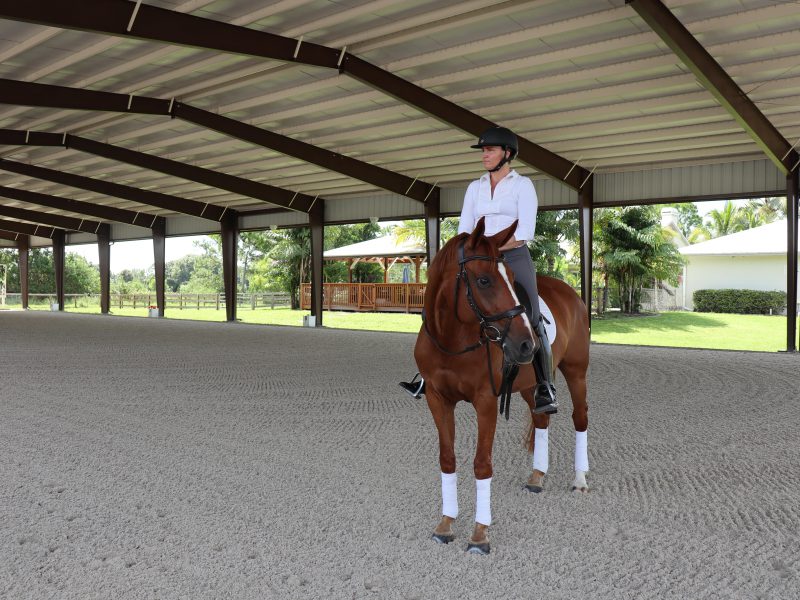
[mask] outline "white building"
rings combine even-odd
[[[748,289],[768,291],[786,291],[787,277],[787,224],[786,219],[678,249],[687,260],[682,281],[682,304],[689,310],[693,310],[693,292],[703,289]]]

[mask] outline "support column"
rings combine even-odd
[[[324,233],[324,200],[318,199],[309,212],[309,223],[311,231],[311,312],[315,319],[316,327],[322,327],[323,301],[323,255]]]
[[[156,294],[156,301],[158,309],[159,317],[163,317],[165,313],[165,249],[166,227],[165,221],[157,221],[152,228],[152,234],[154,254],[154,263]]]
[[[795,352],[797,348],[797,296],[798,274],[798,217],[799,173],[797,169],[787,175],[787,315],[787,352]]]
[[[101,314],[108,314],[110,306],[110,225],[106,224],[102,224],[97,233],[100,279],[100,300]]]
[[[428,265],[429,269],[434,258],[440,247],[440,197],[438,187],[431,195],[425,205],[425,219],[426,245]]]
[[[18,256],[19,274],[22,309],[29,309],[29,261],[30,239],[28,235],[20,235],[17,241]]]
[[[56,295],[59,311],[64,311],[64,277],[65,255],[65,230],[55,230],[52,237],[53,247],[53,254],[55,275],[56,287]]]
[[[237,285],[238,239],[239,235],[238,222],[238,213],[229,209],[221,222],[222,244],[222,254],[224,289],[226,304],[226,318],[228,322],[235,322],[237,314]]]
[[[579,191],[578,195],[579,205],[579,228],[581,292],[582,299],[586,306],[590,324],[591,324],[592,292],[592,254],[593,232],[593,181],[594,177],[592,174]]]

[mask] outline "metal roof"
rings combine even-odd
[[[740,164],[757,173],[765,161],[763,151],[624,0],[407,0],[284,0],[268,4],[254,0],[149,0],[144,4],[297,39],[299,45],[316,43],[357,56],[492,121],[508,125],[523,136],[596,175],[595,187],[606,201],[644,199],[648,186],[630,187],[636,173],[652,173],[657,180],[670,172],[673,183],[649,192],[667,196],[695,190],[681,183],[702,165],[737,171]],[[328,68],[0,19],[0,78],[177,101],[299,140],[442,188],[443,208],[449,196],[454,208],[466,183],[478,175],[480,166],[468,134],[350,76]],[[177,118],[154,114],[132,114],[0,105],[0,128],[71,135],[285,189],[311,198],[324,196],[328,221],[422,215],[421,202],[359,180]],[[800,3],[769,0],[666,0],[667,5],[789,142],[800,138],[797,92],[800,88]],[[0,145],[1,158],[242,211],[277,208],[264,200],[67,147]],[[9,172],[0,172],[0,185],[166,217],[168,234],[215,231],[215,223],[127,200]],[[752,180],[703,182],[708,196],[774,191],[782,176],[766,161],[765,190]],[[543,207],[577,204],[577,194],[557,181],[536,184]],[[305,213],[262,213],[243,217],[243,228],[308,222]],[[115,239],[141,237],[150,233],[136,226],[113,225]],[[527,165],[517,164],[518,172],[541,180],[546,175]],[[24,201],[2,198],[2,205],[32,208]],[[83,215],[49,208],[39,210],[78,217]],[[94,239],[76,233],[70,240]]]
[[[325,251],[322,256],[326,259],[335,260],[351,258],[394,257],[417,257],[422,258],[426,257],[426,250],[425,246],[412,239],[401,242],[394,236],[390,235],[360,242]]]

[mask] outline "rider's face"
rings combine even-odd
[[[482,149],[482,160],[484,167],[488,170],[494,168],[502,159],[504,157],[505,151],[501,146],[484,146]]]

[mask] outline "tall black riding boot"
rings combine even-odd
[[[558,405],[556,399],[556,391],[553,382],[554,374],[551,348],[544,325],[544,321],[541,317],[534,327],[534,331],[540,340],[540,345],[534,356],[533,364],[537,380],[537,385],[535,389],[535,414],[557,414]]]
[[[399,382],[399,385],[403,390],[416,399],[420,399],[425,392],[425,384],[424,379],[420,378],[420,374],[417,373],[410,382]]]

